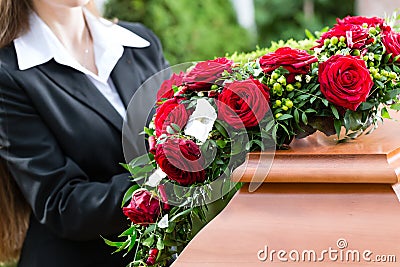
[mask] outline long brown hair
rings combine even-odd
[[[0,0],[0,48],[1,48],[9,44],[20,35],[29,29],[29,15],[33,9],[33,5],[32,0]],[[99,12],[95,5],[94,0],[90,0],[86,7],[96,16],[100,16]]]
[[[0,157],[0,263],[10,262],[18,259],[26,233],[29,224],[30,208],[21,193],[15,181],[8,170],[7,163]],[[29,29],[29,16],[33,9],[33,5],[32,0],[0,0],[0,48],[9,44],[20,35]],[[96,16],[100,16],[98,10],[94,4],[94,0],[90,0],[86,7]]]
[[[29,28],[29,14],[32,9],[32,0],[0,0],[0,47],[4,47],[13,41],[18,36]]]
[[[19,256],[28,226],[29,222],[30,208],[19,190],[14,180],[8,170],[6,162],[0,158],[0,262],[9,262],[17,260]]]

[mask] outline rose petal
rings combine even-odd
[[[155,187],[159,184],[161,180],[167,176],[159,167],[153,174],[152,173],[145,184],[146,185],[153,187]]]
[[[192,115],[190,116],[187,124],[184,131],[186,135],[192,136],[199,140],[199,141],[204,142],[207,140],[209,134],[213,127],[215,121],[217,117],[217,114],[214,108],[207,100],[203,99],[198,99],[196,104],[196,108]]]
[[[157,225],[158,225],[159,228],[164,229],[162,228],[166,228],[170,225],[169,224],[168,214],[167,214],[165,215],[164,215],[160,221],[159,221]]]

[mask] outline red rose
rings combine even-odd
[[[386,49],[386,53],[388,54],[392,54],[392,57],[395,57],[400,54],[400,34],[396,32],[393,32],[389,26],[383,28],[382,41],[382,42]]]
[[[290,73],[287,78],[288,82],[290,83],[294,81],[294,76],[300,74],[305,74],[309,72],[311,64],[318,61],[316,57],[309,54],[304,50],[294,49],[287,47],[283,47],[276,50],[275,52],[269,53],[261,57],[259,61],[261,67],[266,74],[282,66]]]
[[[265,91],[267,93],[268,97],[267,96],[267,101],[269,101],[269,92],[270,90],[267,85],[264,84],[259,81],[260,80],[254,79],[249,79],[254,82],[259,89]]]
[[[204,161],[199,148],[193,141],[184,139],[179,139],[169,139],[163,143],[158,145],[156,152],[155,159],[160,168],[167,174],[168,178],[175,181],[181,185],[186,186],[191,185],[197,182],[202,182],[205,180]]]
[[[358,57],[352,56],[335,55],[319,65],[319,75],[320,89],[326,99],[335,105],[355,111],[360,104],[365,101],[373,85],[372,79],[364,61]]]
[[[197,63],[194,68],[190,70],[190,72],[185,76],[184,81],[188,87],[187,90],[201,91],[205,91],[210,89],[211,85],[217,82],[215,81],[220,78],[222,74],[225,70],[230,72],[233,61],[229,60],[226,58],[218,58],[214,60],[209,60]]]
[[[321,36],[321,38],[317,42],[320,44],[316,47],[322,47],[324,44],[324,40],[329,38],[335,37],[339,38],[343,36],[346,38],[346,42],[348,47],[353,49],[361,49],[365,47],[365,46],[374,42],[374,39],[369,36],[369,28],[364,28],[360,25],[350,24],[337,24],[332,28]]]
[[[149,266],[153,266],[155,264],[158,253],[159,252],[157,248],[153,248],[149,250],[149,254],[147,260],[146,259],[146,264]]]
[[[269,94],[261,83],[258,83],[251,79],[247,80],[237,81],[227,85],[220,94],[217,102],[218,114],[218,118],[226,122],[236,129],[251,127],[256,126],[262,120],[269,109],[268,100],[269,102]]]
[[[137,190],[133,195],[130,204],[126,207],[123,208],[123,212],[133,223],[138,224],[147,225],[147,224],[156,222],[157,219],[160,213],[160,203],[159,199],[146,190]]]
[[[163,99],[168,99],[173,97],[174,95],[174,91],[172,87],[175,86],[181,86],[183,83],[183,79],[184,73],[180,71],[179,75],[173,73],[170,79],[166,80],[161,84],[160,88],[157,93],[157,102],[159,102]]]
[[[368,27],[383,26],[384,22],[385,23],[384,19],[376,17],[372,17],[354,16],[348,16],[342,19],[339,19],[338,17],[337,22],[339,24],[351,24],[358,25],[362,26],[364,23],[368,25]]]
[[[175,97],[164,102],[156,111],[156,115],[154,121],[155,122],[156,136],[158,137],[162,134],[168,134],[166,130],[168,126],[172,123],[176,124],[182,129],[186,125],[189,116],[184,105],[178,102],[178,101]]]

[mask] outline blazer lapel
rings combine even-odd
[[[124,49],[124,53],[114,68],[111,74],[111,77],[125,107],[128,107],[128,105],[133,96],[136,91],[140,86],[142,82],[142,79],[138,71],[138,68],[134,68],[135,61],[131,51],[128,49]]]
[[[53,60],[52,60],[46,64],[39,66],[39,69],[51,80],[77,100],[86,105],[105,119],[120,131],[122,130],[123,119],[108,101],[86,76],[85,74],[68,67],[59,64]],[[68,71],[69,75],[65,75],[66,71]]]

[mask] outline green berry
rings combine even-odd
[[[328,38],[324,40],[324,45],[327,46],[330,44],[330,39]]]
[[[282,103],[281,100],[276,100],[275,103],[276,106],[279,107],[283,104]]]
[[[282,113],[277,113],[275,116],[276,120],[277,119],[282,116]]]
[[[279,78],[279,74],[277,72],[273,72],[271,76],[271,77],[273,80],[277,80]]]
[[[287,111],[289,109],[285,104],[283,107],[282,105],[282,110]]]
[[[280,83],[274,83],[273,88],[274,91],[281,91],[282,87]]]
[[[372,27],[370,28],[369,29],[369,34],[374,35],[377,33],[376,28]]]
[[[373,77],[378,80],[382,78],[382,75],[378,73],[374,74],[373,73]]]
[[[330,42],[332,45],[336,45],[338,42],[339,41],[338,37],[335,36],[331,38]]]
[[[296,82],[295,85],[296,88],[300,89],[301,87],[301,83],[300,82]]]
[[[289,108],[292,108],[293,106],[293,102],[290,100],[286,100],[285,102],[285,106]]]
[[[289,93],[290,92],[294,90],[294,86],[292,84],[288,84],[286,87],[286,89]]]
[[[344,36],[340,36],[339,41],[342,43],[344,43],[346,39]]]
[[[354,51],[353,49],[352,55],[356,56],[360,56],[360,50],[356,49]]]
[[[277,81],[278,82],[283,85],[286,85],[286,79],[282,74],[282,77],[281,75]]]

